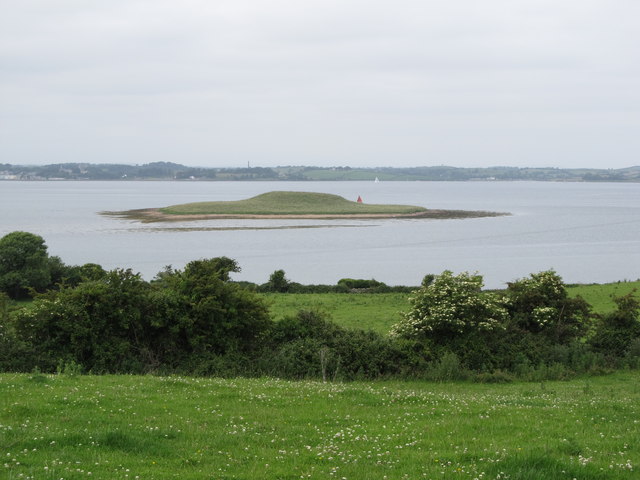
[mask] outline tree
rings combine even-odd
[[[176,271],[171,275],[165,276],[164,281],[172,288],[182,304],[186,315],[183,319],[181,337],[186,340],[188,348],[193,351],[221,354],[231,350],[247,350],[254,347],[262,334],[270,327],[271,321],[268,314],[268,308],[262,299],[252,292],[242,288],[230,281],[230,273],[241,271],[236,261],[225,257],[219,257],[210,259],[193,261],[186,265],[184,271]]]
[[[284,270],[276,270],[270,275],[268,283],[266,285],[266,290],[270,292],[276,292],[283,293],[288,291],[290,286],[290,281],[286,278]]]
[[[43,291],[51,284],[51,275],[49,259],[46,246],[43,238],[31,233],[20,231],[14,231],[0,238],[0,291],[5,291],[12,299],[29,297],[30,290]]]

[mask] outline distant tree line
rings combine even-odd
[[[248,282],[242,282],[245,287],[251,290],[263,293],[383,293],[400,292],[411,293],[416,287],[402,286],[389,286],[374,279],[353,279],[345,278],[338,281],[336,285],[331,285],[321,284],[317,285],[309,284],[302,284],[290,281],[286,276],[284,270],[276,270],[270,276],[268,282],[260,285]]]
[[[640,302],[631,294],[616,299],[617,309],[604,315],[594,315],[584,299],[569,297],[561,278],[550,270],[511,282],[503,292],[482,291],[482,277],[473,273],[426,275],[421,286],[413,288],[408,309],[387,335],[342,328],[319,312],[303,310],[275,323],[260,291],[288,292],[293,285],[282,270],[275,271],[263,286],[232,281],[230,275],[241,270],[236,261],[225,256],[189,262],[182,271],[168,267],[148,282],[130,270],[105,271],[100,265],[67,266],[59,258],[49,256],[43,238],[28,232],[13,232],[0,239],[0,371],[81,371],[95,373],[179,373],[201,375],[267,375],[288,378],[358,379],[386,378],[473,379],[497,383],[515,378],[535,379],[562,378],[578,373],[599,373],[613,368],[640,368]],[[342,279],[333,291],[354,292],[381,289],[385,285],[375,280]],[[33,299],[25,304],[16,301]]]
[[[66,180],[204,180],[227,181],[277,180],[292,181],[319,180],[337,181],[344,180],[375,180],[399,181],[406,180],[443,181],[506,180],[609,182],[640,182],[640,166],[620,169],[571,169],[549,168],[505,167],[466,168],[444,166],[354,168],[350,167],[319,167],[307,166],[216,168],[190,167],[171,162],[153,162],[140,165],[71,163],[26,166],[22,165],[0,164],[0,179],[35,180],[59,179]]]

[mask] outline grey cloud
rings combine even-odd
[[[635,50],[640,38],[634,24],[640,10],[637,2],[622,0],[589,0],[558,2],[547,0],[488,0],[367,2],[358,0],[293,1],[117,0],[102,2],[50,0],[25,0],[5,4],[0,22],[0,157],[10,163],[48,163],[54,161],[116,160],[137,163],[151,159],[180,161],[189,164],[228,165],[248,161],[263,165],[319,163],[360,165],[481,164],[596,166],[613,156],[620,167],[636,163],[639,92],[639,64]]]

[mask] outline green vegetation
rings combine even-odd
[[[169,269],[161,273],[153,285],[128,270],[113,270],[96,280],[85,281],[74,287],[63,287],[37,297],[31,307],[16,311],[6,327],[5,369],[22,370],[29,367],[52,371],[60,362],[78,365],[84,370],[96,373],[121,372],[146,372],[158,369],[208,372],[221,356],[231,352],[241,355],[254,348],[260,337],[271,325],[265,305],[256,295],[230,282],[229,273],[240,270],[234,260],[222,257],[190,262],[183,271]]]
[[[400,313],[409,309],[408,294],[404,293],[291,293],[282,294],[270,293],[264,295],[267,300],[272,317],[277,321],[285,317],[294,315],[301,310],[310,310],[324,312],[336,323],[344,328],[370,329],[382,334],[388,333],[391,327],[400,317]]]
[[[351,294],[327,292],[325,293],[269,293],[265,295],[270,307],[271,316],[277,320],[294,314],[300,310],[316,310],[326,313],[336,323],[346,328],[370,329],[385,335],[400,318],[400,313],[408,311],[410,293],[374,293],[360,292]],[[635,296],[640,299],[640,281],[584,285],[569,285],[565,288],[570,297],[580,296],[592,307],[592,311],[597,314],[605,314],[614,311],[616,307],[614,298],[624,296],[636,290]]]
[[[29,289],[42,291],[51,284],[51,269],[45,243],[42,237],[27,232],[15,231],[0,238],[0,291],[6,292],[11,298],[23,298],[29,295]]]
[[[540,272],[509,283],[505,291],[483,292],[481,275],[448,272],[426,275],[420,288],[390,287],[376,280],[344,278],[335,285],[300,285],[287,279],[284,270],[276,270],[263,285],[233,282],[229,275],[241,269],[234,260],[224,257],[192,261],[182,271],[168,267],[149,283],[129,270],[105,271],[97,265],[70,267],[48,257],[43,239],[35,235],[17,231],[0,241],[0,254],[13,261],[5,272],[6,278],[22,278],[25,262],[19,260],[35,258],[39,261],[25,263],[62,280],[39,294],[32,285],[23,287],[27,295],[36,295],[28,307],[10,298],[14,286],[6,283],[0,299],[0,371],[51,371],[73,365],[73,370],[95,373],[168,373],[234,376],[240,375],[347,380],[383,378],[472,379],[480,381],[512,381],[516,379],[554,379],[640,366],[640,300],[635,291],[613,298],[614,308],[596,315],[581,296],[571,296],[561,278],[553,271]],[[274,298],[297,293],[324,292],[340,304],[334,313],[318,305],[289,305],[277,314]],[[377,298],[387,299],[389,306],[385,312]],[[21,255],[15,246],[28,246]],[[333,314],[342,324],[332,321]]]
[[[457,181],[480,180],[514,180],[600,182],[640,182],[640,166],[618,169],[593,169],[581,168],[575,169],[510,167],[466,168],[443,166],[399,167],[358,168],[344,167],[285,166],[277,167],[209,168],[194,168],[170,162],[154,162],[140,165],[71,163],[44,165],[22,165],[0,164],[0,175],[9,180],[41,180],[54,179],[77,180],[186,180],[225,181],[272,181],[276,180],[289,181],[321,180],[334,181],[372,181],[377,178],[382,181]]]
[[[248,199],[235,201],[201,202],[176,205],[160,208],[139,209],[116,212],[100,212],[104,215],[119,217],[146,222],[153,222],[233,217],[250,218],[318,218],[327,219],[348,217],[353,218],[388,218],[405,217],[438,219],[471,218],[508,215],[504,213],[479,211],[427,209],[419,206],[369,204],[348,200],[336,195],[319,193],[278,191],[262,194]]]
[[[4,281],[0,290],[0,371],[32,373],[0,373],[0,477],[11,479],[282,478],[402,479],[407,478],[479,479],[632,479],[637,477],[640,453],[637,447],[640,397],[640,298],[634,288],[638,282],[568,288],[554,271],[539,272],[511,282],[504,291],[482,292],[482,276],[470,273],[429,275],[409,294],[374,280],[342,278],[337,285],[304,286],[287,280],[284,270],[276,270],[263,285],[232,282],[230,275],[241,268],[226,256],[190,262],[182,271],[168,267],[149,283],[129,270],[106,271],[94,264],[71,268],[48,254],[41,236],[16,231],[0,240],[0,265]],[[580,294],[591,295],[600,312],[594,315]],[[159,376],[108,375],[112,373],[152,373]],[[20,297],[36,297],[28,304]],[[327,313],[344,324],[333,323]]]
[[[640,451],[637,447],[640,412],[640,372],[628,372],[565,382],[517,383],[505,385],[409,382],[331,383],[266,379],[232,379],[137,376],[82,376],[70,371],[58,375],[30,374],[0,374],[0,478],[62,479],[200,479],[204,478],[245,479],[343,478],[355,480],[381,478],[565,480],[631,480],[638,477]]]
[[[406,214],[417,213],[427,211],[423,207],[400,205],[372,205],[347,200],[340,196],[320,193],[296,192],[279,191],[262,194],[248,199],[237,201],[213,202],[202,202],[170,206],[160,209],[163,213],[174,215],[195,215],[206,214],[229,215],[355,215],[378,214]]]
[[[58,256],[48,256],[47,247],[43,238],[28,232],[14,231],[0,238],[0,291],[17,300],[22,300],[30,298],[37,293],[56,288],[61,284],[72,285],[77,285],[82,281],[99,278],[106,273],[99,265],[89,263],[82,266],[66,266]]]
[[[573,285],[567,286],[567,290],[570,296],[574,297],[580,296],[591,305],[593,311],[599,314],[603,314],[614,310],[616,306],[614,298],[624,296],[636,291],[636,295],[640,298],[640,280],[634,281],[623,281],[605,284]]]

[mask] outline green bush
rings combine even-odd
[[[98,280],[81,282],[77,287],[64,286],[58,291],[52,291],[36,299],[32,306],[16,313],[15,324],[17,338],[35,352],[36,365],[46,371],[54,371],[58,363],[81,365],[84,370],[95,373],[112,372],[142,373],[161,370],[213,370],[210,366],[197,366],[197,358],[210,362],[228,353],[253,351],[260,344],[262,336],[271,325],[266,305],[256,294],[243,289],[229,281],[229,272],[238,267],[231,259],[221,258],[192,262],[182,271],[167,271],[151,285],[129,270],[114,270]]]
[[[60,361],[81,364],[85,370],[98,373],[127,371],[126,364],[134,357],[146,338],[149,306],[147,295],[149,285],[131,271],[114,270],[103,281],[85,282],[74,288],[63,288],[57,292],[51,292],[35,300],[31,308],[23,309],[16,314],[16,327],[19,337],[40,353],[40,366],[43,370],[52,371]]]
[[[617,306],[615,311],[600,316],[596,322],[593,334],[589,339],[589,343],[594,350],[606,356],[612,357],[625,355],[634,341],[640,337],[640,302],[635,296],[635,291],[624,296],[613,299]]]
[[[464,380],[470,377],[470,372],[464,368],[456,354],[452,352],[445,352],[440,358],[432,362],[425,373],[425,377],[431,380],[438,381],[443,381]]]
[[[30,346],[19,338],[16,334],[13,319],[13,307],[12,302],[6,294],[0,291],[0,371],[9,372],[31,372],[37,364],[37,355]]]
[[[567,292],[566,287],[560,276],[552,270],[532,274],[528,277],[509,283],[506,293],[507,307],[509,312],[510,322],[509,326],[523,332],[529,332],[547,337],[552,343],[567,344],[585,334],[590,324],[590,306],[580,297],[570,298]]]
[[[338,286],[342,286],[348,290],[358,290],[375,291],[379,292],[386,291],[387,286],[383,283],[372,279],[369,280],[365,279],[359,279],[343,278],[338,281]]]
[[[294,316],[285,318],[274,325],[269,335],[268,347],[264,354],[270,359],[262,362],[267,373],[288,378],[309,378],[340,379],[375,378],[397,374],[406,369],[407,357],[404,351],[393,341],[374,332],[368,331],[345,329],[328,320],[326,316],[318,312],[303,310]]]
[[[473,377],[474,381],[481,383],[509,383],[513,381],[515,377],[511,373],[500,370],[496,370],[492,372],[482,372],[477,374]]]
[[[636,338],[631,341],[623,359],[627,367],[632,368],[640,368],[640,338]]]

